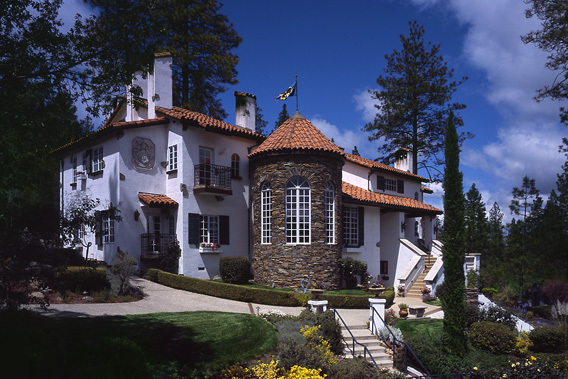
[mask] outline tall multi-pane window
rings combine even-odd
[[[344,210],[343,224],[344,226],[344,242],[346,246],[359,246],[359,238],[358,233],[359,229],[358,220],[358,208],[354,207],[346,207]]]
[[[235,154],[233,154],[231,158],[231,176],[235,178],[239,178],[240,176],[240,159],[239,155]]]
[[[270,244],[271,242],[272,211],[272,190],[270,182],[265,182],[261,188],[261,244]]]
[[[212,216],[200,215],[200,242],[202,243],[219,244],[219,229],[218,216]]]
[[[111,212],[105,212],[103,215],[103,228],[102,232],[103,236],[103,242],[106,243],[114,243],[115,237],[115,230],[114,217],[109,213]]]
[[[176,234],[176,230],[175,217],[174,215],[170,215],[169,220],[169,233],[170,235],[174,235]]]
[[[93,173],[95,173],[103,170],[104,166],[103,157],[103,148],[101,145],[100,147],[93,149],[92,156],[92,169]]]
[[[177,165],[177,145],[172,145],[168,147],[168,166],[167,171],[172,171],[177,170],[178,166]]]
[[[324,194],[324,213],[325,235],[325,240],[326,244],[335,244],[335,193],[333,184],[331,182],[327,182],[325,187]]]
[[[78,159],[76,155],[75,154],[72,158],[73,172],[73,183],[77,183],[78,177]]]
[[[305,178],[299,177],[294,177],[287,182],[286,187],[285,203],[286,213],[286,243],[295,244],[310,244],[310,237],[311,221],[310,217],[311,205],[311,192],[309,183]]]

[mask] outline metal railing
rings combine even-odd
[[[165,254],[167,250],[167,246],[172,242],[176,240],[177,238],[176,234],[147,233],[143,233],[145,234],[141,234],[141,255],[156,254]]]
[[[397,353],[397,346],[401,346],[403,355],[403,373],[408,375],[408,354],[410,353],[415,362],[419,365],[422,373],[426,375],[420,377],[424,377],[427,378],[431,376],[430,374],[423,364],[410,347],[406,342],[397,340],[394,333],[375,308],[371,307],[372,313],[371,317],[371,321],[372,331],[379,330],[375,324],[375,314],[381,321],[385,328],[386,327],[389,332],[392,339],[393,365],[394,368],[397,368],[396,363],[397,359],[401,359]]]
[[[335,317],[339,319],[351,337],[353,342],[351,352],[352,356],[355,357],[355,345],[360,345],[363,349],[363,357],[367,358],[367,355],[377,369],[379,367],[377,363],[371,354],[367,346],[359,342],[358,342],[337,310],[337,309],[333,307],[329,307],[330,310],[333,310]],[[349,347],[344,338],[344,342],[349,350]]]
[[[229,167],[206,163],[194,165],[194,186],[208,186],[224,188],[231,188],[231,168]]]

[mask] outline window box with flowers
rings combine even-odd
[[[199,252],[202,253],[219,253],[221,252],[219,244],[212,243],[208,243],[202,242],[199,246]]]

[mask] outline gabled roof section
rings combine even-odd
[[[278,152],[309,151],[331,153],[343,157],[344,153],[340,148],[333,143],[318,129],[308,120],[304,118],[301,114],[296,113],[276,129],[272,133],[266,140],[249,155],[249,157],[255,157],[267,154]]]
[[[238,136],[251,139],[258,142],[264,141],[265,137],[250,130],[235,126],[230,124],[199,113],[175,106],[171,109],[156,107],[156,112],[162,114],[162,116],[150,119],[131,121],[125,121],[111,122],[115,119],[120,107],[124,105],[125,102],[122,98],[118,105],[102,127],[97,130],[82,137],[77,140],[70,142],[52,151],[55,154],[63,152],[78,145],[85,144],[93,140],[120,129],[125,129],[163,124],[167,124],[171,118],[184,124],[204,129],[208,131],[228,135]],[[147,100],[141,99],[135,99],[136,103],[140,106],[148,108],[148,104]]]
[[[344,202],[350,202],[363,203],[371,205],[376,205],[388,208],[392,208],[400,210],[425,214],[442,214],[443,211],[432,206],[411,198],[389,195],[382,193],[376,193],[351,184],[350,183],[342,182],[342,189]]]
[[[404,176],[408,178],[423,182],[429,182],[429,179],[422,177],[418,175],[389,166],[369,159],[364,158],[360,156],[346,153],[345,156],[347,161],[357,164],[364,167],[383,172],[395,175]]]
[[[178,206],[178,203],[174,200],[167,196],[162,194],[156,194],[140,192],[138,195],[139,200],[140,200],[151,207],[173,207]]]
[[[197,112],[174,106],[170,109],[160,107],[156,107],[156,112],[164,115],[169,118],[177,120],[187,125],[204,129],[208,131],[222,134],[231,135],[252,139],[258,142],[265,140],[263,135],[251,131],[251,130],[239,127],[233,125]],[[147,107],[147,102],[145,102]]]

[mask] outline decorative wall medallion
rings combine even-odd
[[[155,162],[155,146],[153,142],[149,139],[140,137],[137,137],[132,140],[132,162],[133,166],[137,169],[144,170],[150,170],[154,168]]]

